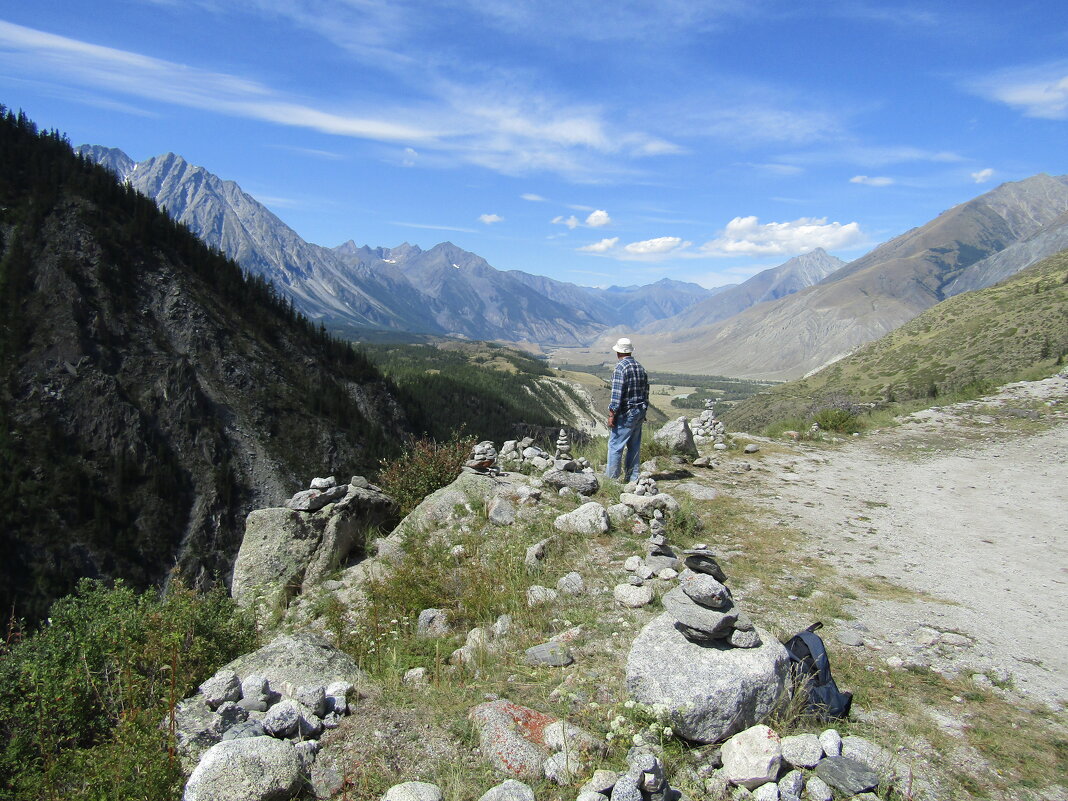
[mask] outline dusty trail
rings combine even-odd
[[[855,623],[842,623],[836,636],[882,652],[881,658],[925,665],[949,673],[985,673],[996,680],[1009,678],[1020,693],[1055,707],[1068,702],[1068,391],[1068,378],[1009,385],[991,399],[916,413],[904,424],[829,450],[802,446],[789,453],[762,455],[752,482],[743,482],[736,489],[808,534],[808,546],[848,576],[878,576],[919,593],[919,600],[879,600],[865,597],[851,604]],[[1041,409],[1043,427],[1027,419]]]

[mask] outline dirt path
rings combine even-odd
[[[859,599],[849,606],[857,620],[838,624],[831,633],[844,643],[875,650],[891,664],[923,664],[945,673],[982,674],[1035,700],[1059,707],[1068,700],[1068,378],[1056,377],[1044,381],[1015,384],[984,400],[917,413],[901,425],[832,448],[796,445],[784,453],[762,453],[751,481],[740,482],[736,490],[808,534],[808,546],[850,577],[882,577],[919,595],[899,600]]]

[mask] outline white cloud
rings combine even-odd
[[[519,196],[521,199],[532,202],[545,202],[548,200],[546,198],[537,194],[531,193],[525,193]]]
[[[888,186],[895,183],[893,178],[887,177],[872,177],[865,175],[857,175],[850,179],[850,183],[859,184],[876,187]]]
[[[504,218],[494,213],[488,214],[481,214],[478,219],[481,222],[487,225],[503,221]]]
[[[1006,70],[972,82],[969,88],[977,94],[990,100],[1003,103],[1023,112],[1025,116],[1049,119],[1068,119],[1068,61],[1060,61],[1047,64]]]
[[[605,253],[614,249],[619,241],[619,237],[604,238],[598,242],[578,248],[578,250],[582,252]]]
[[[389,224],[399,226],[419,229],[434,230],[450,231],[468,233],[477,233],[476,230],[468,228],[444,225],[428,224],[400,221],[390,221]]]
[[[566,218],[560,215],[552,219],[551,224],[563,224],[571,230],[573,230],[581,225],[581,223],[573,214]]]
[[[588,227],[602,227],[611,223],[612,221],[607,212],[603,210],[595,210],[587,216],[585,223]]]
[[[870,146],[853,145],[842,147],[828,147],[816,149],[810,151],[779,156],[779,161],[799,165],[815,165],[848,163],[870,168],[879,168],[891,164],[915,162],[951,163],[964,161],[963,157],[951,151],[935,151],[909,146]]]
[[[693,243],[685,241],[678,237],[666,236],[627,244],[623,249],[628,254],[641,257],[650,256],[662,256],[688,247]]]
[[[403,167],[412,167],[416,165],[416,161],[419,155],[417,151],[409,146],[404,149],[404,154],[401,162]]]
[[[988,181],[994,176],[994,170],[991,168],[986,168],[970,174],[975,183],[980,184]]]
[[[701,249],[705,254],[717,256],[754,255],[795,255],[807,252],[819,247],[830,250],[848,247],[862,241],[863,235],[857,222],[845,224],[838,222],[827,223],[826,218],[802,218],[789,222],[773,222],[761,224],[756,216],[735,217],[729,222],[720,236],[704,244]]]

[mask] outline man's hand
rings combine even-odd
[[[608,426],[610,429],[615,427],[616,419],[616,411],[610,411],[607,418]]]

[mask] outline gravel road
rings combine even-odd
[[[748,498],[806,532],[808,545],[847,576],[880,576],[917,593],[915,600],[860,599],[850,605],[856,621],[840,621],[827,632],[842,642],[875,651],[891,664],[924,664],[944,673],[974,675],[979,683],[993,679],[1032,699],[1058,708],[1068,701],[1068,380],[1059,376],[1042,381],[1011,384],[987,399],[915,413],[903,423],[830,449],[797,444],[789,453],[761,454],[758,480],[746,483]]]

